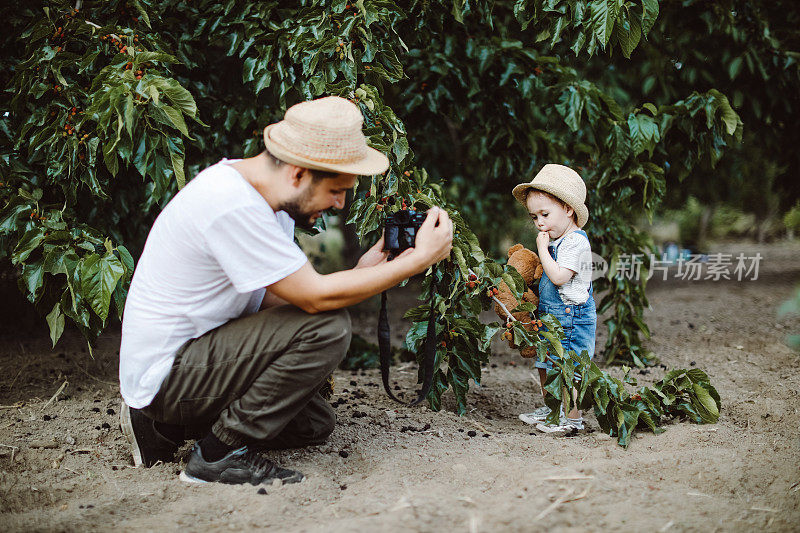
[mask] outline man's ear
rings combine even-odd
[[[295,165],[287,164],[287,176],[289,180],[291,185],[295,187],[300,187],[304,181],[304,178],[309,177],[309,172],[304,168]]]

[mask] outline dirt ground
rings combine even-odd
[[[592,414],[587,415],[589,431],[570,438],[539,434],[516,417],[542,404],[528,364],[498,342],[480,387],[471,386],[469,415],[456,417],[448,396],[446,412],[396,406],[382,393],[378,371],[336,373],[339,423],[327,445],[272,453],[275,460],[308,475],[301,485],[258,487],[184,484],[177,479],[180,463],[162,464],[149,469],[134,468],[118,425],[117,367],[119,332],[102,336],[91,360],[80,337],[71,333],[52,351],[47,337],[7,327],[0,340],[0,526],[5,531],[289,530],[294,531],[441,531],[445,529],[476,531],[603,530],[692,531],[797,531],[800,520],[800,357],[783,343],[787,333],[800,331],[799,317],[776,318],[776,309],[800,281],[800,244],[730,245],[730,251],[763,254],[758,281],[650,281],[647,320],[654,334],[648,344],[667,368],[695,365],[708,371],[723,400],[719,424],[702,426],[684,422],[668,423],[665,434],[638,433],[626,451],[600,431]],[[368,305],[353,313],[356,332],[371,339],[376,322]],[[393,374],[401,386],[410,389],[415,368],[393,368]],[[389,298],[399,308],[410,305],[415,294],[396,289]],[[666,370],[659,366],[636,376],[643,385],[659,379]]]

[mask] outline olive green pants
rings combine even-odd
[[[178,350],[171,370],[153,401],[143,412],[159,422],[183,426],[195,435],[210,430],[223,442],[231,446],[250,445],[261,448],[277,448],[298,447],[323,442],[334,429],[335,411],[318,392],[328,376],[343,359],[349,346],[351,335],[350,319],[346,309],[311,315],[293,306],[286,305],[264,310],[249,316],[233,320],[186,343]]]

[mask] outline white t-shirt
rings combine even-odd
[[[591,248],[588,238],[575,230],[552,242],[550,247],[558,247],[556,263],[560,266],[571,270],[576,273],[566,282],[557,288],[563,303],[571,305],[577,305],[585,303],[589,298],[589,292],[592,274],[592,255]]]
[[[141,408],[150,404],[170,370],[176,350],[188,340],[199,336],[231,320],[257,311],[268,286],[297,271],[308,259],[293,240],[294,222],[284,211],[275,213],[263,197],[229,164],[235,161],[223,160],[200,173],[171,200],[155,221],[134,274],[124,310],[119,370],[121,394],[130,407]]]

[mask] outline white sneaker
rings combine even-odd
[[[558,425],[550,425],[543,423],[536,424],[536,429],[545,433],[563,433],[574,430],[577,431],[581,431],[584,429],[583,418],[573,419],[561,416]]]
[[[544,406],[537,409],[530,413],[523,413],[518,416],[520,420],[527,424],[534,425],[538,423],[542,422],[550,415],[551,411],[550,407]]]

